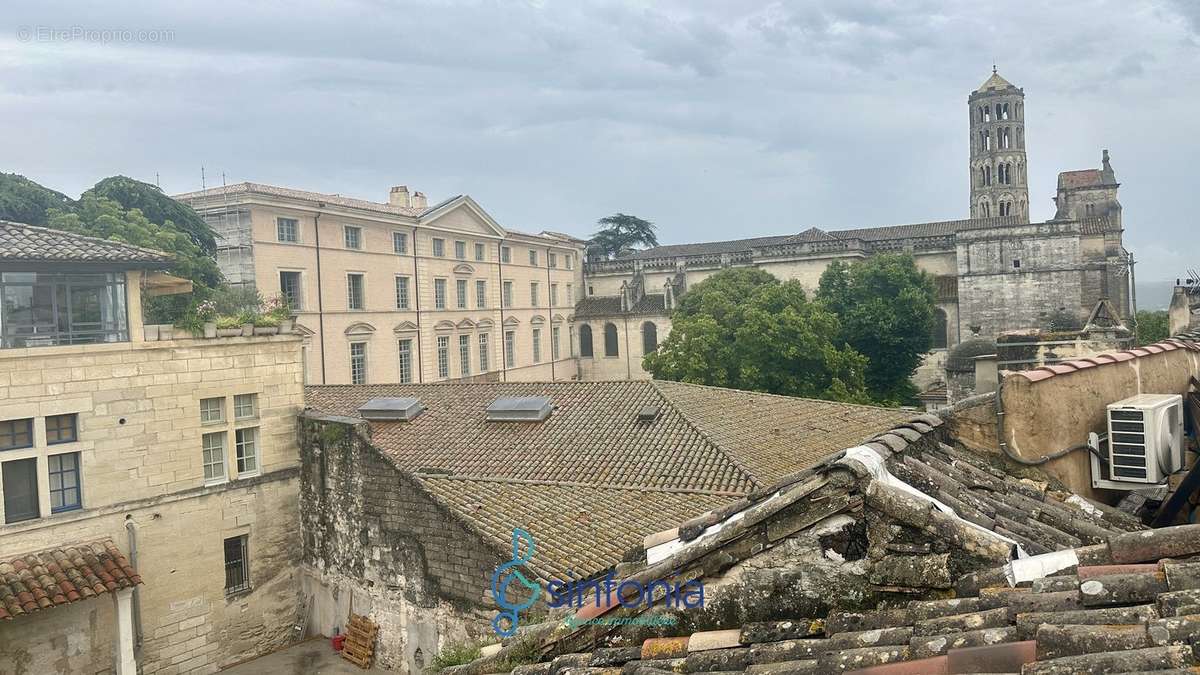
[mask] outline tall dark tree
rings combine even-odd
[[[821,276],[816,298],[840,318],[841,341],[869,359],[865,382],[876,401],[898,404],[909,402],[917,392],[909,379],[931,347],[936,303],[936,292],[931,276],[917,268],[913,256],[901,254],[877,255],[854,265],[834,260]]]
[[[639,246],[650,247],[658,246],[656,229],[653,223],[631,215],[618,213],[601,219],[597,222],[601,227],[589,241],[589,250],[597,251],[606,258],[613,258],[623,251]]]
[[[765,271],[750,268],[726,270],[700,282],[683,297],[672,317],[672,330],[665,341],[643,359],[643,366],[657,378],[796,396],[858,402],[869,401],[864,385],[866,358],[840,343],[838,318],[818,303],[810,302],[798,281],[781,282]]]
[[[125,209],[138,209],[150,222],[162,225],[169,221],[177,229],[186,233],[197,246],[210,255],[216,251],[216,236],[212,229],[192,208],[165,195],[159,187],[123,176],[113,176],[102,180],[83,194],[81,198],[91,196],[113,200]]]
[[[74,202],[65,195],[45,187],[23,176],[16,174],[0,173],[0,220],[5,220],[33,225],[45,225],[47,221],[47,213],[51,208],[66,209],[72,208]]]

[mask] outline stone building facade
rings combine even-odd
[[[759,267],[782,279],[798,279],[807,290],[815,291],[822,273],[832,260],[857,261],[877,254],[903,252],[913,256],[918,267],[933,276],[937,290],[937,318],[932,351],[913,379],[920,388],[941,378],[947,349],[975,334],[993,338],[1005,332],[1040,327],[1054,314],[1066,313],[1083,323],[1101,300],[1108,300],[1122,321],[1131,316],[1130,257],[1123,245],[1123,229],[1117,181],[1106,150],[1100,168],[1060,173],[1054,219],[1030,224],[1026,178],[1024,93],[995,73],[970,96],[971,218],[962,220],[828,231],[813,227],[796,234],[707,243],[659,246],[609,260],[590,260],[586,266],[586,300],[579,305],[591,325],[622,327],[630,315],[619,300],[631,288],[644,288],[648,298],[670,284],[677,296],[713,274],[730,267]],[[581,355],[581,372],[586,377],[609,378],[618,369]],[[666,311],[655,318],[660,343],[669,331]],[[640,359],[628,367],[637,377]]]
[[[394,186],[386,203],[250,183],[176,195],[178,200],[195,208],[219,234],[218,262],[230,283],[256,287],[264,296],[285,295],[297,312],[297,323],[306,334],[304,350],[308,383],[426,382],[461,379],[550,381],[577,378],[572,318],[575,301],[582,296],[582,241],[557,233],[525,234],[504,228],[468,196],[460,195],[429,207],[425,195]]]
[[[296,546],[298,466],[295,419],[303,404],[300,339],[294,336],[144,341],[140,298],[144,281],[166,258],[154,252],[28,226],[0,223],[0,338],[0,549],[0,673],[95,672],[161,674],[205,673],[269,651],[290,641],[297,616]],[[48,574],[26,563],[37,551],[60,551],[101,539],[116,545],[141,577],[142,584],[107,597],[46,599],[23,598],[25,573]]]

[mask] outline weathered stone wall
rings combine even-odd
[[[642,364],[645,353],[643,342],[643,326],[648,322],[655,324],[657,335],[657,343],[661,345],[669,335],[672,325],[669,315],[633,315],[607,318],[592,317],[576,320],[574,353],[583,354],[578,343],[580,331],[583,325],[590,326],[592,333],[593,355],[589,357],[580,356],[577,361],[580,379],[587,381],[638,379],[651,379],[651,374],[643,368]],[[617,329],[619,351],[617,356],[605,356],[605,323],[613,323]]]
[[[445,644],[464,643],[487,632],[494,609],[489,599],[491,574],[506,557],[451,515],[426,492],[415,479],[399,470],[358,434],[364,429],[337,422],[303,421],[301,501],[304,562],[310,573],[305,586],[315,599],[316,630],[330,634],[348,620],[343,608],[352,604],[355,612],[370,615],[380,626],[377,654],[378,664],[406,672],[418,673]]]
[[[296,612],[298,455],[295,419],[303,404],[299,340],[289,336],[69,346],[0,351],[0,419],[33,418],[35,442],[32,448],[5,451],[1,460],[37,458],[42,517],[0,526],[0,555],[14,555],[108,537],[133,558],[126,522],[133,522],[137,535],[135,566],[145,582],[137,591],[144,642],[139,659],[143,673],[204,673],[277,648],[289,639]],[[101,597],[0,624],[0,672],[103,672],[112,666],[113,609],[111,597]],[[49,509],[47,457],[66,452],[80,453],[83,508],[54,514]],[[223,539],[248,536],[250,590],[226,596]],[[227,482],[206,485],[202,466],[201,435],[216,431],[227,431]],[[238,473],[234,451],[233,428],[257,426],[259,471]],[[78,442],[46,444],[45,416],[68,413],[78,414]],[[216,424],[200,422],[199,399],[226,396],[226,420]],[[256,392],[259,407],[253,419],[233,420],[232,396]],[[70,668],[43,667],[65,657]]]

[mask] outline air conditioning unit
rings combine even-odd
[[[1102,463],[1094,454],[1092,458],[1093,486],[1097,488],[1127,490],[1144,488],[1165,483],[1169,475],[1183,468],[1184,439],[1183,434],[1183,400],[1181,395],[1142,394],[1109,404],[1106,413],[1108,434],[1107,463]]]

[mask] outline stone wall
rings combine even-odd
[[[652,375],[642,367],[644,355],[643,332],[644,324],[648,322],[655,324],[657,335],[657,343],[661,345],[669,334],[672,325],[669,315],[632,315],[605,318],[593,317],[577,320],[575,354],[582,354],[578,343],[580,328],[584,325],[590,326],[592,332],[593,356],[577,358],[580,379],[587,381],[638,379],[650,379]],[[606,323],[612,323],[617,329],[619,352],[617,356],[606,356],[604,335]]]
[[[454,517],[425,491],[416,479],[398,469],[360,436],[366,427],[353,427],[349,422],[307,420],[303,421],[301,500],[304,563],[308,574],[304,587],[314,600],[315,629],[328,635],[346,624],[348,607],[380,623],[376,662],[383,666],[417,674],[447,644],[464,643],[489,633],[494,608],[490,600],[490,575],[507,557]]]
[[[144,674],[206,673],[285,645],[296,617],[298,453],[295,420],[303,405],[299,340],[291,336],[200,340],[193,339],[0,350],[0,419],[33,418],[34,447],[3,452],[0,460],[37,459],[41,518],[0,525],[0,555],[8,556],[110,537],[131,559],[145,583],[137,589],[143,640],[139,661]],[[108,596],[0,623],[0,672],[103,672],[112,666],[113,608]],[[48,496],[48,456],[79,452],[83,507],[52,514]],[[223,540],[247,535],[250,589],[226,595]],[[205,482],[201,446],[204,433],[226,432],[226,480]],[[258,427],[258,470],[238,472],[233,438],[235,428]],[[45,417],[77,413],[78,441],[51,445],[46,442]],[[224,396],[226,419],[216,424],[200,421],[199,400]],[[234,421],[232,396],[258,394],[255,416]],[[129,530],[136,532],[136,555]]]

